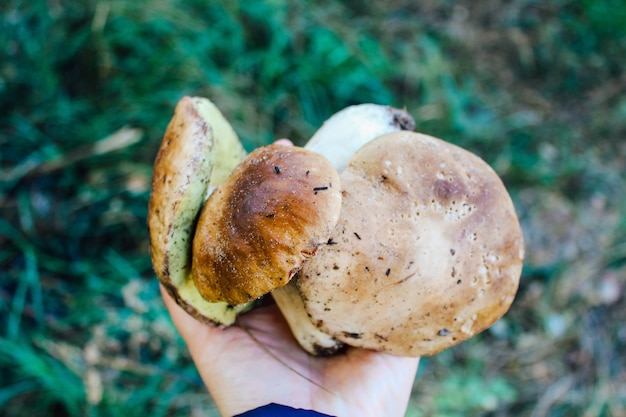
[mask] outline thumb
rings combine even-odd
[[[209,339],[213,339],[216,333],[222,333],[221,329],[209,324],[203,323],[193,317],[177,304],[164,287],[163,285],[160,285],[160,291],[165,305],[172,319],[174,325],[187,345],[192,355],[198,352],[202,346],[206,346]]]

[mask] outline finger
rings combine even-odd
[[[289,146],[293,146],[293,142],[290,140],[286,138],[282,138],[275,141],[274,144],[278,145]]]
[[[195,350],[195,347],[205,342],[210,335],[211,331],[216,330],[211,326],[203,323],[195,319],[181,308],[168,293],[162,285],[160,285],[160,290],[163,300],[175,326],[191,350]]]

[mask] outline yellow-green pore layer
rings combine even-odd
[[[190,259],[192,238],[198,213],[204,201],[209,185],[215,185],[224,180],[245,154],[240,142],[235,133],[214,104],[207,99],[186,97],[181,99],[167,128],[155,161],[148,213],[151,258],[155,272],[159,280],[180,306],[197,319],[215,324],[228,325],[233,323],[238,313],[250,307],[246,304],[233,306],[225,302],[214,303],[206,301],[200,294],[190,278],[191,266]]]

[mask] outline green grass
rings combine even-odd
[[[302,144],[329,115],[350,104],[372,102],[404,107],[416,118],[419,131],[444,138],[478,153],[499,172],[512,194],[524,229],[528,253],[520,292],[510,312],[488,332],[437,356],[423,359],[407,415],[414,416],[626,416],[626,296],[626,71],[626,5],[619,1],[576,1],[449,2],[390,0],[386,2],[292,1],[79,1],[7,0],[0,5],[0,376],[0,408],[3,416],[218,415],[161,303],[148,256],[146,216],[152,161],[177,99],[190,94],[211,97],[226,114],[249,150],[283,136]]]

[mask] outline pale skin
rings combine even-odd
[[[271,403],[275,403],[317,411],[335,416],[403,416],[406,411],[419,360],[415,358],[405,358],[362,349],[351,348],[335,356],[323,358],[310,356],[298,346],[275,303],[264,305],[239,317],[236,325],[223,329],[201,323],[182,310],[162,288],[162,295],[174,323],[186,343],[200,375],[223,416],[232,416]]]
[[[162,297],[176,327],[186,343],[200,375],[217,406],[222,416],[233,416],[269,403],[276,403],[316,411],[335,416],[380,416],[399,417],[405,414],[418,365],[420,359],[400,357],[362,349],[350,348],[332,357],[314,357],[302,350],[293,337],[278,308],[270,301],[240,316],[235,325],[224,329],[202,323],[189,315],[177,305],[161,286]],[[292,143],[286,139],[279,139],[276,143],[288,146]]]

